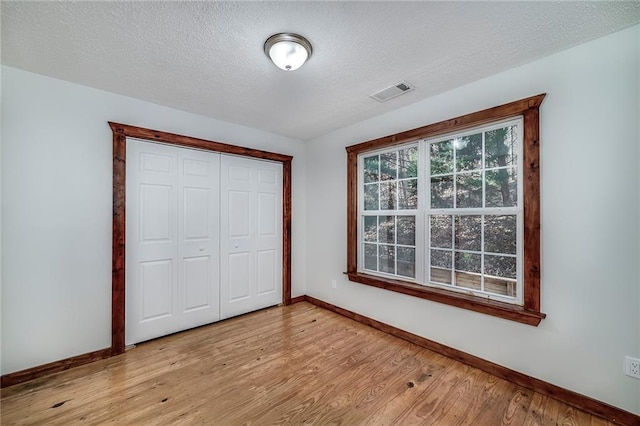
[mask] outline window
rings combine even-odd
[[[539,227],[538,110],[544,94],[373,141],[348,147],[348,275],[350,280],[530,324],[536,326],[545,315],[540,312],[539,277]]]
[[[418,195],[418,146],[410,146],[402,149],[367,156],[362,158],[363,181],[361,202],[362,208],[360,231],[362,246],[362,254],[361,267],[367,270],[410,278],[415,278],[416,250],[416,234],[415,230]]]

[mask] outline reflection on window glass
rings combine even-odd
[[[478,215],[467,215],[463,216],[455,216],[455,248],[460,250],[479,251],[481,250],[482,221],[482,217]]]
[[[430,171],[431,175],[445,174],[453,172],[453,148],[452,141],[445,141],[443,142],[434,143],[430,145]]]
[[[516,277],[516,257],[485,255],[484,263],[485,269],[485,274],[493,276],[515,279]]]
[[[509,168],[507,169],[492,170],[485,172],[486,190],[486,207],[511,207],[517,205],[517,168]]]
[[[497,253],[516,254],[517,235],[516,232],[517,230],[516,225],[517,223],[515,215],[485,215],[484,234],[484,252]]]
[[[408,180],[398,181],[398,208],[402,210],[416,209],[418,205],[418,192],[417,179],[412,179]]]
[[[379,270],[386,273],[395,274],[395,246],[391,245],[379,245]]]
[[[397,179],[397,152],[391,152],[391,153],[380,154],[380,174],[381,180],[393,180]]]
[[[379,226],[379,242],[395,244],[395,216],[378,216]]]
[[[486,168],[513,166],[517,165],[517,126],[514,125],[485,132],[485,158]]]
[[[455,257],[455,267],[456,271],[464,271],[468,272],[481,273],[481,256],[480,254],[460,252],[456,252]]]
[[[430,281],[445,284],[451,284],[452,280],[451,276],[452,258],[452,251],[435,250],[431,250],[430,255]]]
[[[403,276],[413,278],[415,277],[415,248],[407,247],[397,247],[397,274]]]
[[[397,244],[415,246],[415,216],[397,216]]]
[[[452,174],[447,176],[431,177],[431,208],[453,208],[453,178]]]
[[[364,182],[366,183],[375,182],[379,181],[379,158],[377,155],[372,157],[368,157],[364,159]]]
[[[398,151],[398,179],[412,178],[416,178],[418,175],[418,151],[417,147],[412,147]]]
[[[377,233],[378,229],[377,220],[377,216],[364,216],[364,229],[363,236],[365,242],[377,242]]]
[[[452,248],[452,216],[446,215],[432,215],[430,218],[430,246],[436,248]]]
[[[482,133],[481,133],[453,139],[453,145],[455,149],[456,165],[456,171],[480,170],[482,166]]]
[[[397,205],[396,200],[396,181],[390,182],[382,182],[380,185],[380,210],[396,210]]]
[[[364,210],[379,210],[379,193],[378,195],[379,188],[379,184],[375,183],[376,184],[366,184],[364,187]]]
[[[377,271],[377,245],[373,244],[364,244],[364,268],[373,271]]]
[[[477,208],[482,207],[482,176],[481,172],[474,172],[472,173],[458,174],[456,178],[456,208]]]

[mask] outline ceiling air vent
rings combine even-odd
[[[415,87],[409,83],[405,81],[400,82],[387,88],[381,90],[369,96],[380,102],[385,102],[391,99],[411,91],[415,89]]]

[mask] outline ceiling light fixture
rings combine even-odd
[[[293,71],[299,68],[311,57],[312,51],[311,43],[305,38],[297,34],[289,33],[278,33],[270,37],[265,41],[264,48],[265,53],[278,68],[287,71]]]

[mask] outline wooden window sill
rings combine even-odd
[[[368,285],[433,301],[494,316],[528,325],[537,326],[546,317],[545,313],[527,310],[521,306],[490,300],[469,295],[417,284],[355,272],[345,272],[350,281]]]

